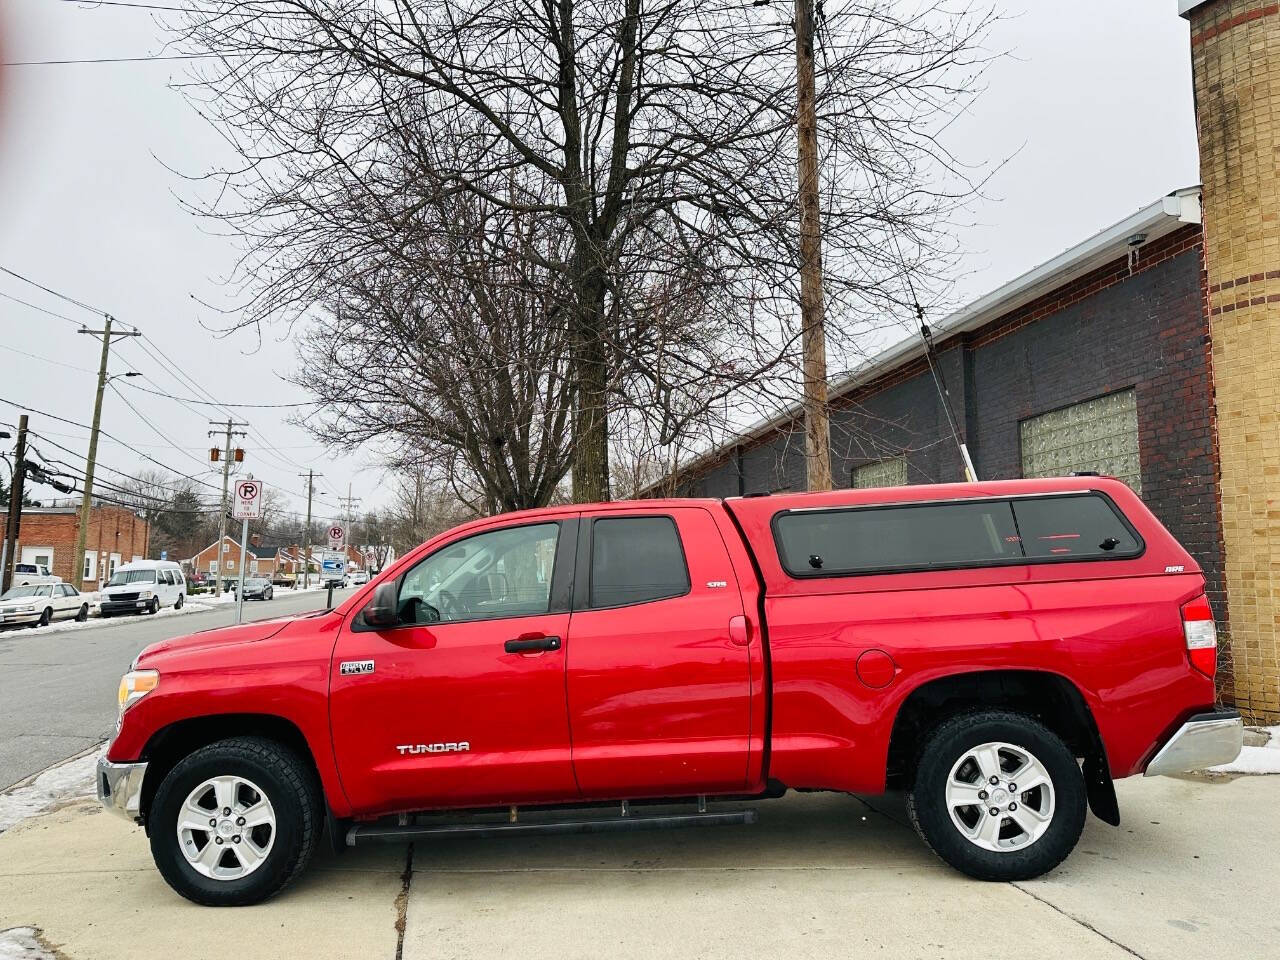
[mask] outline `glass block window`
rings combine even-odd
[[[1067,475],[1074,471],[1092,471],[1117,477],[1141,495],[1141,486],[1136,402],[1134,390],[1129,389],[1024,420],[1020,423],[1022,475],[1029,478]]]
[[[894,457],[853,468],[851,476],[851,486],[856,489],[887,487],[907,485],[907,463],[904,457]]]

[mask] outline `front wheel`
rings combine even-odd
[[[907,798],[909,815],[918,833],[943,860],[962,872],[981,880],[1006,881],[1031,879],[1050,871],[1065,859],[1076,845],[1083,827],[1087,806],[1084,778],[1073,753],[1057,735],[1030,717],[1001,710],[958,716],[942,724],[929,737],[921,751],[914,784]]]
[[[88,604],[82,604],[75,617],[75,622],[83,622],[87,621],[89,614],[89,608]]]
[[[179,610],[183,608],[184,602],[184,596],[186,595],[180,593],[177,598],[175,602],[174,609]]]
[[[264,601],[270,601],[273,597],[273,591],[269,588],[264,591],[263,596]]]
[[[274,895],[301,873],[314,851],[321,829],[323,811],[320,792],[311,769],[297,754],[275,741],[252,736],[219,741],[193,752],[170,771],[158,789],[151,810],[150,843],[154,861],[166,881],[176,892],[197,903],[213,906],[253,905]]]
[[[40,627],[48,626],[52,620],[53,612],[51,608],[45,608],[42,612],[40,617],[35,626]]]
[[[146,608],[147,615],[153,615],[157,614],[160,608],[160,603],[158,598],[153,598]]]

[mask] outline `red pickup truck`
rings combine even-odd
[[[718,809],[707,800],[778,797],[789,788],[874,794],[901,788],[917,831],[942,859],[973,877],[995,881],[1034,877],[1061,863],[1079,839],[1087,807],[1106,822],[1120,822],[1112,778],[1186,771],[1233,760],[1243,743],[1240,715],[1215,708],[1216,633],[1199,566],[1124,484],[1097,476],[705,500],[660,500],[560,507],[485,518],[451,530],[409,553],[333,611],[206,631],[144,649],[121,682],[119,729],[97,771],[102,804],[146,827],[157,868],[180,894],[205,904],[245,904],[272,896],[303,869],[324,831],[335,845],[453,835],[634,829],[753,821],[756,812],[738,803]]]

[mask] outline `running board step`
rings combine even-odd
[[[346,837],[346,846],[355,846],[359,843],[396,843],[428,838],[467,837],[487,838],[544,834],[576,834],[671,829],[706,826],[743,825],[756,823],[757,811],[752,809],[728,812],[616,817],[576,821],[556,821],[525,823],[499,823],[447,824],[430,826],[357,824],[349,828]]]

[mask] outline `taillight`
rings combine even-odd
[[[1203,594],[1182,606],[1182,617],[1189,660],[1193,667],[1210,678],[1215,677],[1217,664],[1217,638],[1216,627],[1207,597]]]

